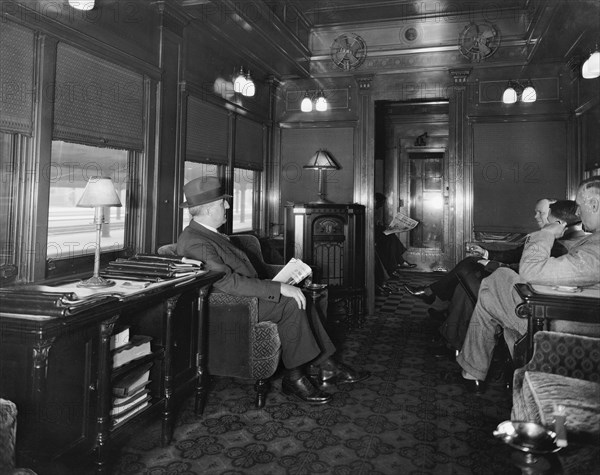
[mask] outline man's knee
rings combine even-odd
[[[514,270],[504,267],[500,267],[489,276],[482,280],[481,290],[495,292],[511,290],[515,283],[522,281],[520,277]]]

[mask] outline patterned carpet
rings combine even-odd
[[[280,393],[281,378],[274,379],[264,410],[254,409],[252,384],[225,378],[215,378],[203,417],[198,419],[193,412],[193,398],[188,399],[179,412],[173,442],[166,448],[160,448],[160,425],[158,421],[123,448],[115,466],[116,474],[334,474],[338,475],[381,474],[504,474],[521,473],[510,462],[510,449],[492,437],[493,428],[510,417],[511,395],[500,382],[492,383],[485,395],[476,396],[468,392],[462,383],[458,366],[448,359],[437,359],[428,352],[436,330],[426,311],[426,305],[399,290],[400,282],[429,283],[433,275],[407,272],[404,278],[390,282],[398,287],[398,292],[388,297],[378,297],[375,314],[367,318],[364,326],[349,333],[340,352],[342,361],[371,370],[370,380],[355,385],[337,388],[330,404],[322,406],[305,405]]]

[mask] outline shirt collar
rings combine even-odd
[[[206,224],[200,223],[196,221],[196,223],[215,233],[220,234],[218,230],[215,228],[211,226]]]

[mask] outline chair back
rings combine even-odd
[[[271,277],[266,267],[259,239],[255,236],[251,234],[238,234],[229,236],[232,243],[237,247],[245,252],[254,267],[258,273],[259,277],[264,279]]]

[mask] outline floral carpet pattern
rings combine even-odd
[[[511,450],[491,435],[498,423],[510,418],[511,396],[500,381],[492,382],[484,396],[472,395],[463,384],[458,366],[452,360],[435,358],[429,351],[436,329],[424,304],[400,290],[400,282],[429,283],[432,275],[407,272],[407,276],[393,282],[399,291],[388,297],[377,297],[375,314],[367,317],[363,326],[348,332],[339,353],[342,360],[351,365],[368,369],[372,375],[365,382],[333,388],[333,402],[322,406],[309,406],[280,393],[281,377],[273,379],[265,408],[259,411],[253,406],[253,383],[225,378],[214,379],[203,417],[194,416],[193,397],[188,398],[179,411],[172,443],[168,447],[160,448],[160,422],[153,424],[123,447],[114,465],[115,474],[207,474],[290,474],[297,475],[328,474],[342,475],[409,474],[515,474],[521,472],[510,462]]]

